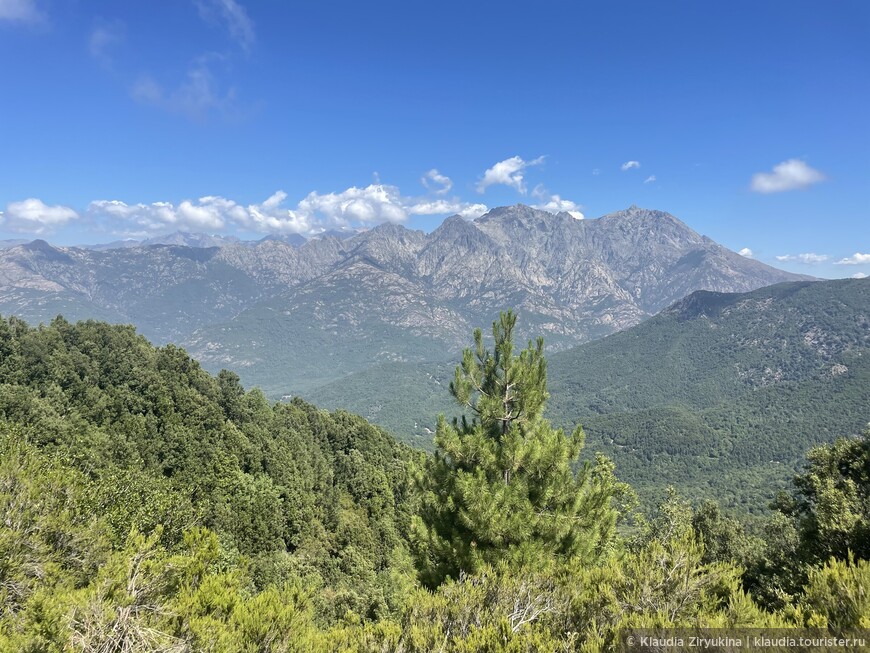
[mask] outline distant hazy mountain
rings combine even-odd
[[[13,247],[27,243],[29,241],[25,239],[7,239],[5,240],[0,240],[0,249],[4,249],[6,248]]]
[[[136,247],[142,246],[142,241],[131,238],[118,240],[108,242],[80,246],[85,249],[100,251]]]
[[[299,234],[270,234],[255,242],[259,243],[271,241],[283,242],[291,245],[297,247],[304,245],[307,241],[305,237]]]
[[[721,503],[743,509],[760,509],[791,476],[808,448],[842,435],[860,434],[870,421],[870,283],[870,279],[784,283],[737,295],[698,291],[637,326],[566,351],[548,354],[549,418],[568,428],[583,423],[591,451],[602,450],[615,459],[619,474],[650,497],[663,496],[667,485],[677,486],[690,497],[715,496]],[[304,395],[323,407],[343,407],[382,425],[406,442],[422,446],[429,445],[437,414],[456,415],[458,408],[449,397],[448,388],[457,360],[448,363],[388,364],[354,374]]]
[[[339,240],[345,240],[355,236],[362,232],[358,230],[350,229],[341,230],[337,229],[331,229],[312,237],[312,238],[319,239],[331,237],[336,238]]]
[[[143,240],[140,244],[143,246],[156,245],[173,245],[203,248],[212,247],[222,247],[241,242],[238,238],[231,236],[224,236],[185,232],[178,231],[173,233],[154,237]]]
[[[473,327],[489,324],[498,311],[513,306],[520,314],[525,335],[545,334],[553,352],[634,325],[694,290],[743,291],[800,277],[745,258],[700,235],[669,214],[635,207],[594,220],[577,220],[566,213],[556,215],[520,205],[495,209],[472,223],[454,215],[429,235],[389,223],[344,239],[327,234],[298,246],[271,239],[252,244],[210,240],[179,233],[167,238],[175,243],[103,251],[51,247],[42,240],[0,251],[0,312],[18,314],[31,321],[47,320],[62,311],[70,320],[90,316],[135,324],[152,340],[183,342],[210,370],[225,367],[237,370],[248,384],[259,384],[272,395],[300,392],[379,363],[443,359],[466,344]]]
[[[221,247],[242,242],[236,237],[177,231],[172,233],[160,235],[141,240],[133,239],[126,239],[92,245],[83,246],[84,249],[100,251],[157,245],[171,245],[195,247]]]

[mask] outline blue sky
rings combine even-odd
[[[829,277],[870,274],[870,2],[860,1],[598,2],[336,2],[296,3],[231,0],[118,1],[0,0],[0,238],[42,237],[59,244],[87,243],[184,229],[253,237],[272,232],[304,232],[393,221],[429,231],[455,211],[471,217],[490,207],[521,202],[593,218],[634,204],[668,211],[720,243],[785,269]]]

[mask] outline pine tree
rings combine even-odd
[[[437,450],[420,482],[422,491],[418,547],[424,582],[435,585],[448,576],[456,578],[463,572],[473,573],[483,565],[498,563],[539,568],[557,561],[573,563],[594,559],[613,539],[617,514],[612,501],[626,488],[614,480],[612,463],[603,456],[574,470],[585,439],[580,426],[568,438],[561,429],[553,429],[542,415],[548,395],[542,337],[516,356],[513,341],[516,317],[510,310],[493,324],[494,349],[485,349],[481,330],[474,331],[475,349],[466,349],[449,391],[471,416],[450,424],[440,416],[435,439]]]

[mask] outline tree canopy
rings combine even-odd
[[[485,347],[481,330],[474,331],[474,348],[465,350],[450,387],[451,395],[474,415],[470,422],[465,418],[448,423],[441,415],[435,436],[436,450],[421,481],[422,497],[419,556],[427,581],[435,585],[447,577],[458,578],[461,573],[473,573],[483,565],[507,561],[517,566],[544,567],[558,561],[569,564],[594,561],[613,541],[617,514],[613,500],[626,489],[614,480],[612,464],[604,458],[576,466],[583,443],[583,430],[579,427],[569,436],[542,417],[547,395],[543,338],[516,354],[513,337],[517,316],[509,310],[492,324],[493,348]]]
[[[867,559],[868,434],[811,450],[805,470],[763,524],[746,522],[709,502],[697,507],[673,493],[648,519],[637,516],[615,529],[630,490],[616,480],[611,462],[578,463],[583,431],[566,435],[545,421],[546,367],[540,340],[517,354],[511,341],[516,317],[507,312],[493,325],[493,350],[486,347],[480,331],[456,372],[451,394],[472,414],[471,420],[440,421],[438,453],[425,461],[358,417],[339,411],[330,414],[302,401],[270,404],[258,390],[246,391],[231,371],[211,377],[179,347],[153,347],[129,328],[88,322],[73,325],[61,319],[35,329],[16,319],[0,320],[0,652],[131,651],[150,653],[430,652],[611,651],[635,628],[811,627],[844,630],[870,627],[870,563]]]

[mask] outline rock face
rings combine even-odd
[[[95,317],[134,324],[156,342],[181,341],[209,368],[234,367],[247,380],[274,392],[310,387],[375,363],[440,358],[465,345],[473,327],[489,324],[499,311],[513,306],[520,314],[525,335],[544,334],[552,352],[634,325],[697,289],[734,293],[801,278],[743,257],[702,236],[668,213],[634,207],[593,220],[578,220],[566,213],[552,214],[521,205],[497,208],[471,223],[455,215],[430,234],[387,223],[352,237],[329,234],[310,240],[265,239],[252,244],[182,235],[172,241],[185,244],[144,245],[104,250],[52,247],[41,240],[0,250],[0,312],[42,322],[61,312],[69,319]]]

